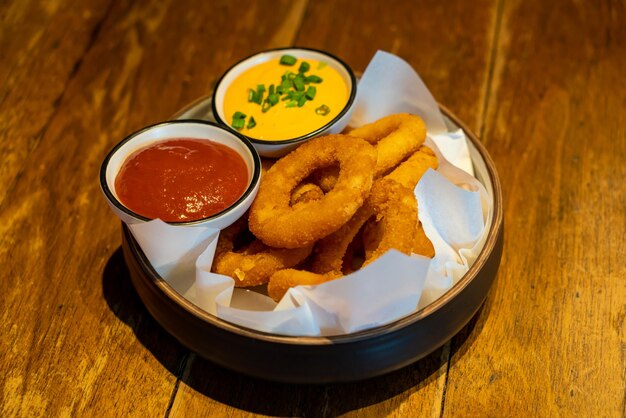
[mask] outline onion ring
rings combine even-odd
[[[312,246],[295,249],[277,249],[269,247],[256,239],[235,252],[235,242],[247,232],[247,226],[246,217],[244,216],[230,226],[221,231],[212,266],[212,272],[229,276],[235,280],[235,287],[249,287],[263,284],[268,282],[270,276],[277,271],[297,265],[311,253]]]
[[[341,228],[361,206],[368,194],[372,184],[376,159],[376,150],[364,140],[344,135],[327,135],[310,140],[276,162],[268,171],[259,188],[258,194],[250,209],[249,226],[252,233],[267,245],[278,248],[299,248],[309,245]],[[292,190],[317,168],[329,166],[338,163],[341,170],[335,187],[320,199],[293,206],[290,205]]]
[[[324,195],[324,191],[320,187],[315,184],[311,183],[303,183],[294,188],[292,193],[290,201],[291,206],[296,206],[298,204],[321,199]]]
[[[426,235],[423,229],[421,222],[419,222],[418,227],[416,233],[414,237],[413,246],[413,253],[416,254],[422,255],[429,258],[433,258],[435,254],[435,250],[433,244]]]
[[[363,266],[367,265],[392,248],[410,255],[413,248],[413,241],[417,225],[417,204],[413,192],[409,189],[392,180],[386,179],[379,179],[374,184],[370,195],[361,208],[343,227],[333,234],[323,239],[316,245],[312,268],[313,272],[322,274],[334,271],[343,271],[344,257],[350,244],[366,222],[372,218],[379,223],[382,231],[375,247],[370,249],[365,258]]]
[[[436,155],[433,150],[423,144],[420,148],[385,177],[385,178],[393,180],[410,189],[414,189],[425,172],[430,168],[437,169],[438,165],[438,160]]]
[[[293,269],[284,269],[273,274],[270,279],[267,287],[268,295],[277,302],[282,298],[289,288],[299,285],[315,285],[320,284],[342,277],[342,274],[337,272],[331,272],[324,274],[318,274],[306,271]]]
[[[418,116],[409,114],[395,114],[383,118],[377,121],[352,130],[347,135],[362,138],[376,147],[378,153],[375,178],[379,177],[393,169],[400,170],[392,179],[398,180],[405,176],[412,178],[417,176],[417,181],[423,173],[409,174],[412,169],[421,170],[425,165],[432,166],[432,162],[429,157],[434,157],[436,166],[436,156],[428,147],[422,146],[426,135],[426,129],[424,123]],[[334,186],[338,177],[339,170],[337,166],[329,166],[315,171],[311,176],[311,181],[316,184],[325,192],[330,191]],[[416,156],[415,152],[421,152],[426,155],[420,154]],[[399,164],[410,156],[408,160],[401,164]],[[401,181],[400,182],[407,187],[411,187]],[[405,166],[402,170],[399,166]]]
[[[378,120],[355,129],[349,132],[348,135],[361,138],[373,145],[375,145],[378,153],[375,176],[376,178],[388,172],[413,153],[423,144],[426,136],[426,126],[420,117],[415,115],[404,113],[386,116]]]
[[[383,232],[382,223],[373,221],[371,218],[362,228],[361,242],[362,242],[364,257],[366,259],[371,257],[374,250],[379,246]],[[421,222],[419,220],[414,237],[412,252],[429,258],[433,258],[435,254],[434,246],[425,233]],[[344,262],[344,271],[345,269],[345,260]]]

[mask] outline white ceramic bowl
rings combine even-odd
[[[261,156],[275,158],[281,157],[308,140],[314,137],[326,134],[340,133],[347,125],[351,117],[354,106],[357,88],[357,80],[351,68],[340,59],[326,52],[305,48],[280,48],[261,52],[251,56],[233,65],[217,82],[212,99],[212,110],[217,122],[225,126],[231,131],[236,132],[228,122],[228,117],[225,113],[223,108],[225,94],[230,84],[242,73],[252,67],[268,60],[278,58],[286,54],[295,56],[299,59],[324,61],[341,75],[349,89],[348,101],[336,117],[326,124],[315,130],[304,135],[284,140],[264,140],[246,136],[258,151]]]
[[[232,132],[219,125],[210,122],[197,120],[176,120],[161,123],[147,127],[128,136],[116,145],[105,158],[102,164],[100,172],[100,183],[102,191],[108,203],[116,215],[126,224],[130,224],[149,221],[150,219],[136,213],[122,204],[118,198],[115,188],[115,179],[118,173],[127,157],[137,150],[166,139],[181,138],[207,139],[224,145],[236,151],[243,159],[247,166],[249,180],[247,188],[239,199],[229,207],[218,213],[209,217],[187,222],[168,222],[173,225],[202,226],[223,229],[231,224],[244,214],[254,199],[258,190],[261,170],[260,157],[250,142],[242,136]]]

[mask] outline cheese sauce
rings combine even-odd
[[[239,111],[246,116],[244,126],[237,129],[242,133],[253,138],[267,140],[282,140],[295,138],[317,130],[331,121],[342,111],[348,101],[350,93],[349,88],[340,74],[330,66],[320,61],[298,59],[294,65],[289,66],[279,64],[281,59],[277,58],[257,65],[245,71],[232,82],[225,93],[224,104],[225,117],[229,125],[233,126],[233,115]],[[309,82],[303,87],[305,93],[311,85],[316,90],[313,100],[307,99],[300,108],[283,93],[279,95],[279,102],[273,105],[263,112],[263,103],[249,102],[251,91],[256,91],[259,85],[264,85],[263,101],[267,98],[271,84],[275,89],[281,85],[281,79],[288,71],[297,76],[302,61],[309,64],[309,69],[302,74],[307,77],[316,76],[320,78],[321,82]],[[256,126],[248,128],[250,117],[254,118]]]

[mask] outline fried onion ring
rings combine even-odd
[[[417,229],[416,233],[414,237],[413,248],[413,253],[417,254],[422,255],[429,258],[433,258],[435,254],[435,250],[433,245],[429,238],[426,235],[420,222]]]
[[[270,279],[267,287],[268,295],[277,302],[282,298],[289,288],[299,285],[315,285],[320,284],[342,277],[342,274],[337,272],[331,272],[324,274],[318,274],[306,271],[293,269],[284,269],[273,274]]]
[[[409,114],[397,114],[388,116],[377,121],[352,130],[347,135],[360,137],[375,146],[378,153],[375,178],[382,176],[393,169],[400,170],[393,179],[398,181],[404,177],[419,179],[424,172],[409,174],[412,169],[420,170],[427,165],[432,167],[432,162],[429,157],[434,157],[436,169],[436,156],[429,148],[422,146],[426,135],[426,129],[422,120],[417,116]],[[340,170],[336,165],[316,170],[311,176],[311,181],[317,185],[325,192],[331,191],[335,184]],[[398,166],[403,161],[412,155],[407,161]],[[414,155],[417,151],[424,154]],[[404,185],[408,187],[404,182],[400,181]],[[405,167],[400,169],[400,165]]]
[[[252,233],[267,245],[278,248],[298,248],[307,246],[341,228],[361,206],[368,194],[372,184],[376,159],[376,150],[364,140],[346,135],[327,135],[310,140],[276,162],[268,171],[259,188],[258,194],[250,209],[249,226]],[[292,206],[290,205],[292,190],[317,168],[330,166],[337,163],[340,167],[340,173],[335,187],[320,199]]]
[[[373,145],[375,145],[378,153],[375,176],[376,178],[388,172],[413,153],[423,144],[426,136],[426,126],[420,117],[410,114],[403,113],[386,116],[372,123],[364,125],[349,132],[348,135],[361,138]]]
[[[302,183],[295,188],[292,193],[290,201],[292,207],[298,204],[321,199],[324,195],[324,191],[320,187],[315,184],[311,183]]]
[[[413,241],[417,225],[417,204],[413,192],[409,189],[392,180],[386,179],[378,179],[372,187],[371,194],[356,214],[338,231],[323,239],[316,245],[312,268],[314,272],[322,274],[329,272],[343,270],[344,257],[349,246],[359,231],[368,220],[373,219],[378,223],[381,232],[374,248],[370,248],[365,258],[363,267],[373,261],[390,249],[393,248],[410,255],[413,248]]]
[[[430,168],[437,169],[438,165],[438,160],[433,150],[423,144],[415,153],[397,167],[389,174],[385,178],[393,180],[410,189],[414,189],[425,172]]]
[[[271,248],[256,239],[235,252],[235,242],[247,232],[247,226],[246,217],[244,216],[230,226],[221,231],[216,250],[212,267],[213,272],[229,276],[235,280],[235,287],[249,287],[263,284],[268,282],[270,276],[277,271],[297,265],[311,253],[312,246],[295,249],[279,249]]]
[[[379,245],[382,238],[384,224],[371,219],[363,226],[361,238],[363,249],[365,259],[370,258],[373,252]],[[429,258],[433,258],[435,254],[434,246],[425,233],[421,222],[419,220],[418,223],[413,241],[413,248],[412,252]]]

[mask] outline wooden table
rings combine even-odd
[[[0,416],[243,416],[260,415],[315,416],[353,415],[382,416],[626,416],[626,163],[626,12],[624,2],[467,1],[303,1],[80,1],[58,0],[43,2],[13,0],[0,3],[0,261],[2,266],[0,306]],[[99,193],[98,168],[109,149],[128,133],[167,118],[184,105],[211,91],[214,81],[230,64],[258,50],[293,44],[331,51],[361,72],[378,48],[400,55],[418,71],[437,99],[463,119],[482,139],[498,167],[504,190],[506,237],[501,269],[481,311],[459,335],[423,360],[391,374],[363,382],[320,386],[296,386],[261,381],[227,371],[189,352],[152,320],[131,286],[120,248],[120,224]]]

